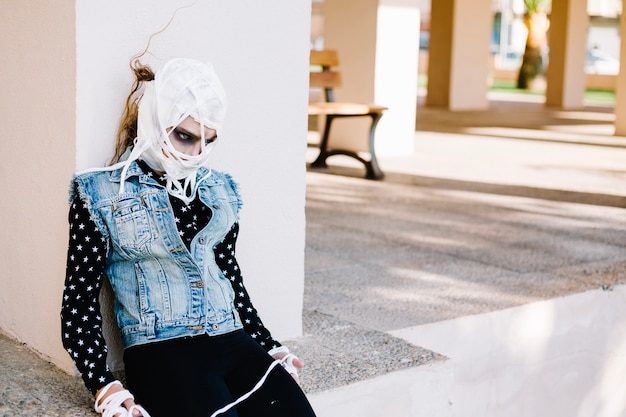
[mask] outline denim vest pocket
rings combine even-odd
[[[120,249],[122,254],[131,255],[137,255],[146,252],[148,243],[154,238],[151,230],[148,212],[147,208],[142,203],[142,199],[135,197],[121,199],[114,203],[112,213],[114,229],[113,232],[114,236],[113,243]]]

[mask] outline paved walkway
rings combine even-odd
[[[546,110],[539,103],[510,101],[494,95],[490,112],[452,112],[419,108],[414,156],[405,158],[381,158],[381,166],[388,176],[379,182],[361,179],[362,170],[349,162],[307,174],[307,234],[304,312],[305,336],[289,343],[309,364],[302,376],[304,388],[313,395],[397,371],[445,361],[441,355],[392,336],[414,326],[512,307],[626,282],[626,217],[626,138],[613,137],[611,109],[593,108],[572,112]],[[0,382],[0,415],[90,416],[84,393],[75,390],[75,380],[51,370],[10,341],[0,338],[0,366],[13,376]],[[72,409],[59,408],[59,404],[86,404]],[[73,387],[61,392],[59,386]]]
[[[391,334],[413,326],[498,310],[626,282],[626,216],[626,138],[613,136],[611,108],[589,107],[580,111],[546,110],[540,102],[510,102],[508,97],[494,96],[490,112],[456,112],[419,108],[414,156],[398,158],[379,158],[387,178],[379,182],[362,179],[364,169],[341,156],[329,158],[330,169],[308,172],[305,313],[324,314],[367,329]],[[411,363],[407,355],[398,357],[398,364]],[[314,323],[306,331],[316,333]],[[340,347],[334,358],[344,354]]]
[[[380,163],[387,176],[383,182],[361,180],[363,170],[346,160],[346,166],[331,167],[328,171],[344,175],[329,175],[320,171],[308,173],[307,212],[307,249],[305,306],[383,331],[482,312],[626,281],[626,216],[626,138],[613,136],[611,108],[590,107],[582,111],[546,110],[541,103],[508,101],[508,97],[495,96],[490,112],[456,112],[419,108],[413,157],[381,158]]]

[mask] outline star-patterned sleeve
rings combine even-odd
[[[72,358],[82,377],[87,388],[94,394],[97,390],[115,379],[106,364],[107,349],[102,332],[102,320],[100,314],[99,293],[102,282],[102,273],[105,266],[107,246],[102,234],[97,228],[82,200],[77,196],[70,206],[69,217],[70,231],[66,269],[66,274],[61,313],[63,346]]]
[[[235,249],[239,226],[237,222],[229,232],[222,242],[215,247],[216,262],[222,271],[225,277],[229,279],[234,290],[235,294],[234,302],[243,324],[244,330],[253,338],[267,351],[275,347],[281,346],[281,344],[272,338],[270,331],[265,327],[260,318],[257,311],[253,306],[248,293],[243,283],[241,272],[235,257]]]

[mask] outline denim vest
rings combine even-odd
[[[119,194],[121,170],[93,172],[75,175],[70,193],[72,201],[77,192],[85,202],[96,225],[107,241],[107,260],[105,272],[114,291],[114,311],[125,348],[140,344],[202,334],[217,335],[243,328],[234,305],[234,290],[215,262],[214,246],[223,239],[237,220],[241,203],[236,184],[228,174],[214,171],[198,187],[198,198],[213,212],[209,224],[196,235],[188,250],[180,236],[166,189],[133,162],[128,169],[123,193]],[[202,168],[198,171],[198,181],[209,172]]]

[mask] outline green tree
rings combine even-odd
[[[549,27],[549,20],[545,10],[551,5],[551,0],[524,0],[526,11],[524,18],[524,22],[528,30],[525,49],[521,66],[518,74],[517,87],[521,89],[527,89],[532,87],[535,80],[544,76],[545,72],[544,55],[546,54],[548,46],[547,35]]]

